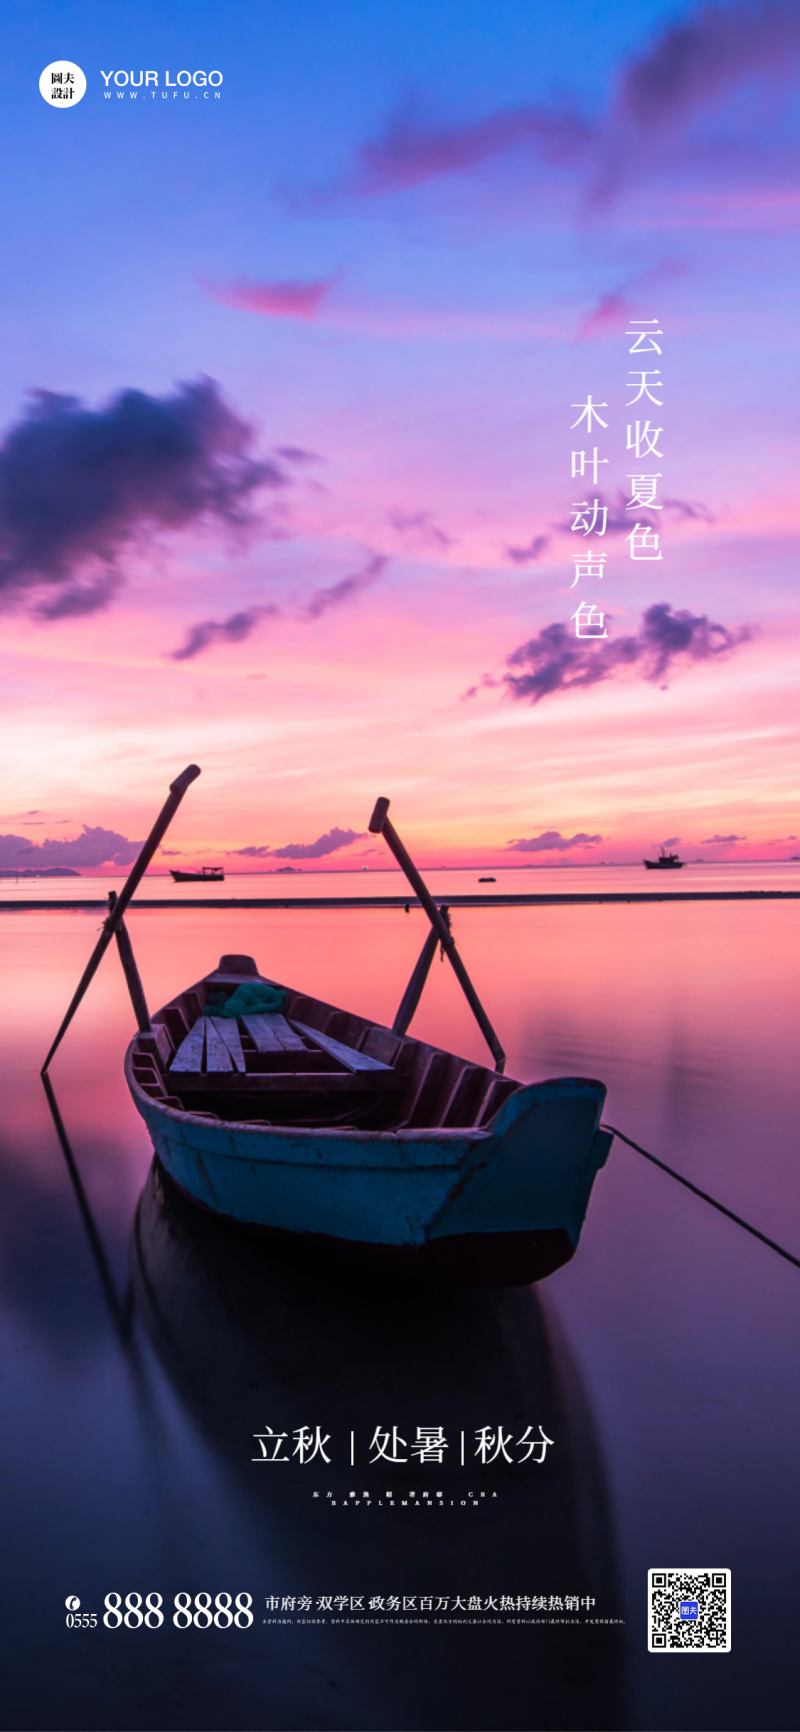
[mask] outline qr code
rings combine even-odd
[[[650,1652],[695,1653],[729,1652],[731,1647],[730,1570],[685,1568],[648,1571],[649,1648]]]

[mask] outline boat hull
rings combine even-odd
[[[129,1071],[132,1096],[148,1127],[158,1159],[180,1189],[204,1208],[313,1258],[410,1276],[500,1286],[522,1285],[548,1276],[575,1253],[595,1174],[605,1162],[613,1137],[598,1127],[606,1089],[590,1079],[560,1079],[517,1090],[486,1129],[374,1132],[351,1130],[306,1130],[216,1121],[178,1110],[143,1093]]]
[[[475,1287],[509,1287],[530,1285],[549,1276],[573,1257],[577,1247],[564,1229],[456,1234],[427,1241],[420,1245],[403,1245],[343,1239],[326,1234],[287,1230],[251,1223],[238,1223],[244,1231],[281,1255],[298,1256],[315,1264],[401,1279],[463,1284]],[[197,1195],[177,1184],[177,1189],[195,1205],[209,1209]]]

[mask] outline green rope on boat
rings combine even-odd
[[[251,983],[242,983],[221,1005],[213,1007],[213,1015],[224,1018],[237,1019],[247,1015],[284,1012],[288,997],[284,990],[256,981]]]

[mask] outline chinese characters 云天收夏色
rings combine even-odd
[[[663,509],[656,496],[662,472],[649,469],[627,473],[631,495],[623,510],[634,513],[636,521],[626,535],[631,561],[662,561],[661,535],[648,518],[639,515]],[[649,417],[642,419],[648,403],[660,408],[664,400],[655,393],[661,389],[660,368],[629,369],[628,387],[635,394],[627,400],[626,408],[645,405],[638,419],[626,425],[626,450],[638,461],[664,456],[658,444],[664,429],[651,424]],[[609,509],[601,494],[595,493],[594,497],[572,502],[571,534],[604,538],[609,530]],[[604,614],[595,595],[581,595],[573,617],[576,638],[604,639],[608,637]],[[608,554],[594,542],[574,557],[573,589],[582,583],[603,580]],[[610,462],[597,443],[590,446],[571,452],[571,478],[589,480],[598,489],[600,467]],[[626,336],[634,338],[629,354],[656,352],[660,358],[663,351],[656,339],[664,334],[657,319],[633,320]],[[570,430],[581,427],[587,437],[595,430],[595,424],[605,432],[609,423],[599,412],[608,409],[608,402],[595,403],[589,394],[584,402],[571,405],[580,411]]]

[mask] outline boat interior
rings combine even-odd
[[[262,977],[252,957],[225,955],[216,970],[174,998],[152,1017],[151,1032],[140,1032],[128,1052],[131,1080],[147,1095],[172,1108],[213,1119],[253,1124],[314,1128],[351,1126],[375,1131],[408,1128],[485,1128],[510,1094],[522,1086],[514,1080]],[[273,987],[287,995],[283,1010],[223,1018],[218,1013],[226,998],[248,981]]]

